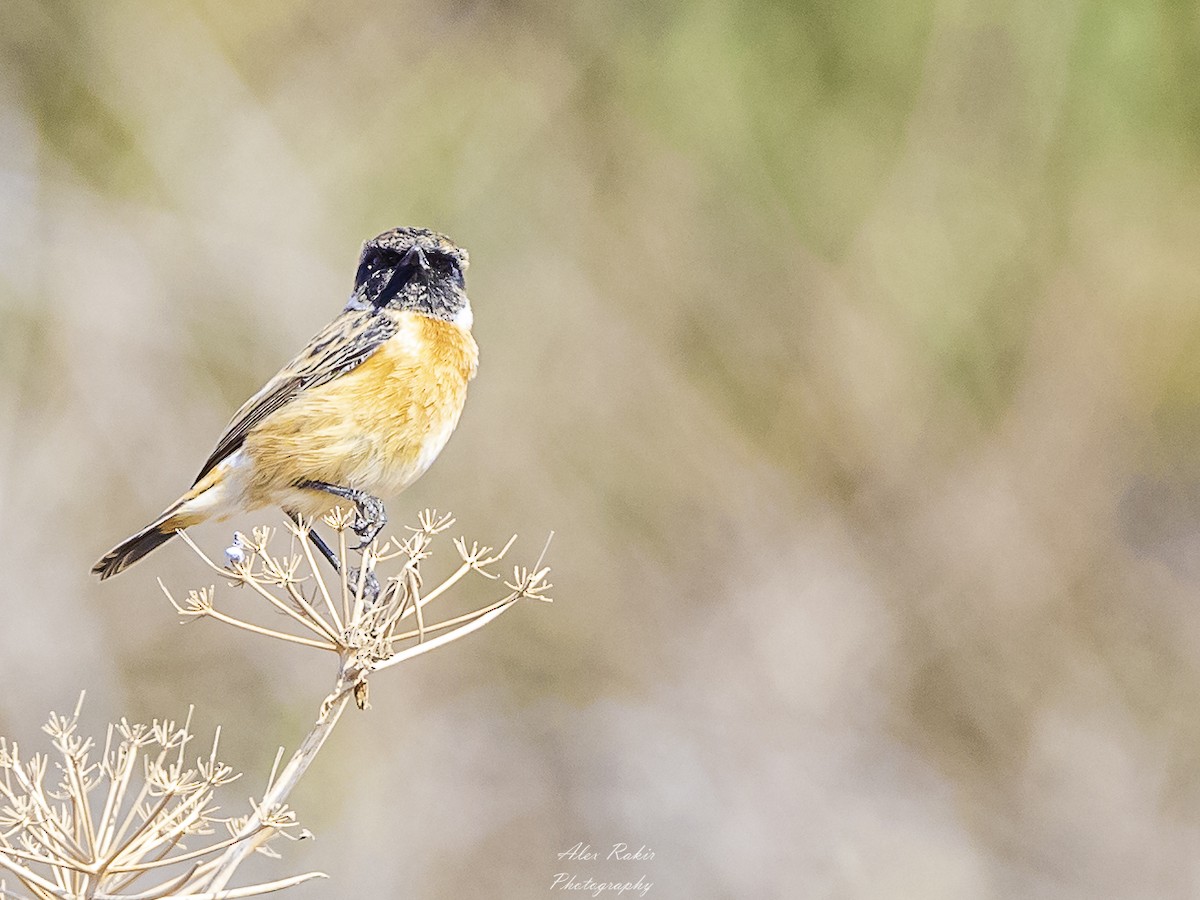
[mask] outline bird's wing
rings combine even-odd
[[[323,384],[353,369],[364,361],[398,331],[398,325],[391,317],[374,309],[357,310],[348,308],[315,336],[304,350],[243,405],[234,416],[196,478],[197,483],[218,464],[241,446],[250,431],[272,413],[289,403],[303,390]]]

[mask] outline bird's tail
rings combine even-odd
[[[186,514],[182,509],[187,499],[186,495],[165,511],[153,522],[112,549],[94,565],[91,571],[103,580],[120,572],[175,536],[177,530],[197,523],[202,517]]]

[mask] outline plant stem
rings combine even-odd
[[[261,802],[239,833],[239,840],[225,851],[219,859],[213,873],[206,879],[202,889],[208,892],[221,892],[238,867],[257,847],[271,836],[272,828],[262,829],[262,812],[270,813],[282,806],[333,730],[352,695],[358,676],[347,671],[347,661],[343,660],[335,687],[323,702],[317,721],[283,770],[269,787]]]

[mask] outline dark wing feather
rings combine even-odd
[[[398,331],[398,325],[392,318],[372,308],[364,310],[347,309],[314,337],[304,351],[287,365],[238,410],[195,479],[197,483],[218,464],[242,445],[248,433],[271,414],[290,402],[303,390],[321,385],[355,368]]]

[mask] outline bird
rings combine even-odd
[[[190,488],[155,519],[104,555],[91,570],[102,580],[116,575],[188,527],[275,505],[297,523],[323,515],[339,504],[354,507],[353,530],[367,547],[388,521],[381,496],[399,493],[424,473],[446,445],[462,414],[468,384],[478,369],[478,347],[472,335],[473,312],[464,287],[469,255],[443,234],[423,228],[398,227],[363,243],[351,296],[342,311],[309,341],[306,347],[236,411]],[[340,562],[315,531],[308,533],[336,570]]]

